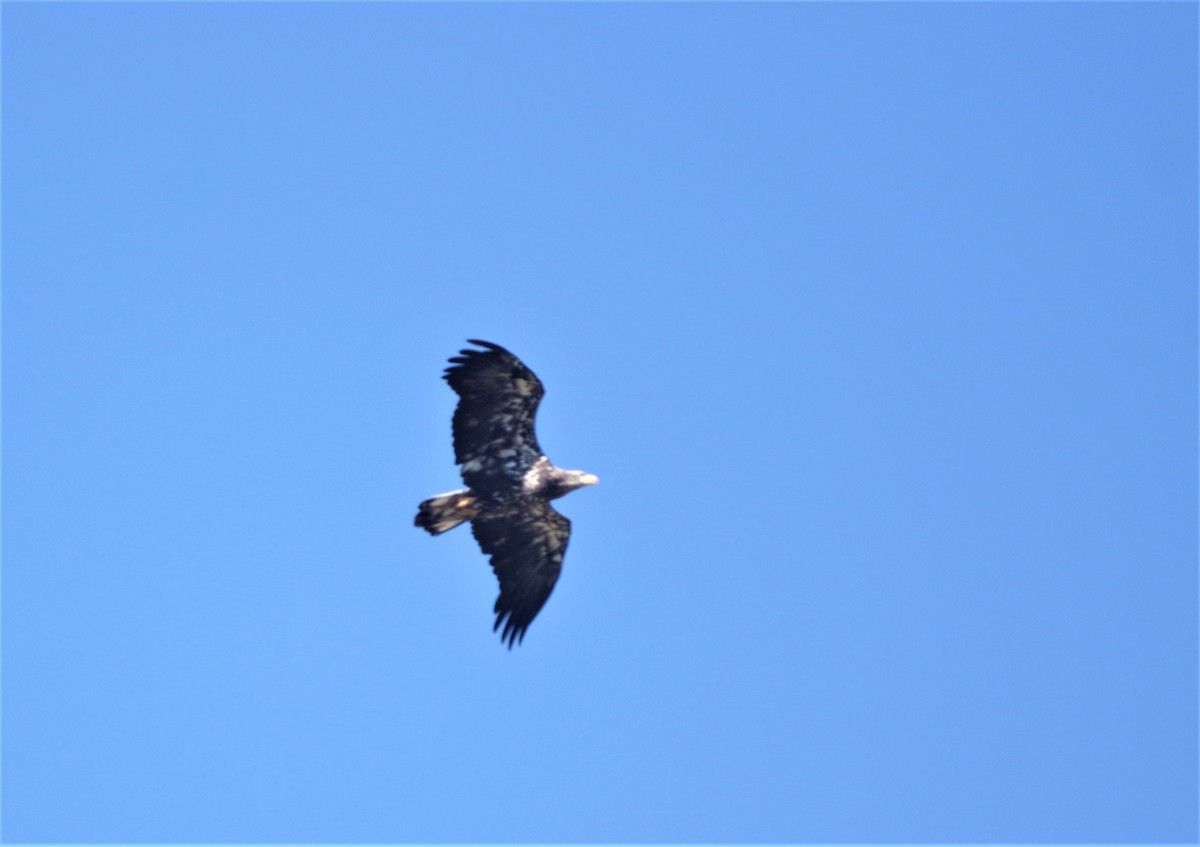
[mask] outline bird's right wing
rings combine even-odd
[[[526,630],[548,599],[559,577],[570,534],[571,522],[541,498],[522,498],[486,510],[472,521],[472,531],[484,553],[490,556],[491,565],[499,581],[500,593],[494,608],[496,616],[494,631],[504,624],[501,637],[509,646],[522,641]]]
[[[460,356],[449,359],[453,366],[447,368],[444,377],[460,398],[452,423],[455,456],[466,484],[474,492],[484,494],[518,488],[525,472],[542,454],[535,435],[535,417],[544,389],[537,376],[514,355],[498,345],[476,340],[471,341],[486,350],[465,349]]]

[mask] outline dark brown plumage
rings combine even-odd
[[[421,503],[414,523],[435,536],[469,520],[474,536],[489,559],[500,584],[494,631],[504,625],[500,636],[509,646],[522,641],[528,627],[544,605],[557,582],[570,535],[571,522],[548,503],[579,487],[599,482],[592,474],[555,468],[542,453],[535,434],[535,416],[545,390],[535,374],[507,349],[488,342],[469,340],[483,350],[467,349],[453,359],[443,376],[460,398],[452,423],[455,458],[467,488],[431,498]]]

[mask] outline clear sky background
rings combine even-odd
[[[3,4],[3,825],[7,841],[1194,841],[1197,836],[1197,8],[1195,4],[661,5]],[[418,500],[458,486],[448,432],[454,397],[438,375],[468,336],[508,345],[547,383],[539,435],[552,460],[602,478],[559,504],[576,526],[561,583],[521,646],[509,653],[491,631],[495,581],[466,529],[433,540],[410,524]]]

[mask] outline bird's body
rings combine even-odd
[[[475,538],[489,559],[500,584],[494,629],[504,625],[501,637],[510,647],[523,639],[526,630],[547,600],[559,576],[570,533],[570,521],[548,503],[580,487],[598,482],[593,474],[556,468],[543,454],[537,442],[534,425],[537,409],[544,392],[541,382],[517,357],[498,345],[470,339],[483,350],[467,349],[453,359],[443,376],[460,398],[452,423],[455,458],[467,488],[436,496],[421,503],[414,523],[435,536],[470,520]]]

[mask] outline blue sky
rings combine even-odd
[[[309,842],[516,841],[1194,841],[1197,836],[1197,8],[1194,4],[3,4],[3,835],[7,841]],[[468,336],[493,340],[517,352],[547,384],[539,438],[556,463],[597,473],[603,483],[560,502],[576,526],[561,582],[520,648],[507,652],[491,632],[494,579],[465,529],[433,540],[410,525],[418,500],[457,485],[448,432],[454,398],[438,374]]]

